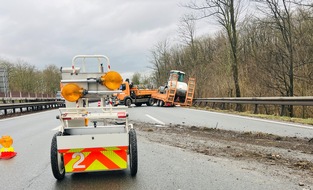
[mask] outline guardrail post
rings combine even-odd
[[[285,116],[285,105],[282,105],[281,108],[281,112],[280,116]]]
[[[225,103],[222,103],[221,105],[221,109],[224,110],[225,110]]]
[[[255,104],[254,110],[254,114],[257,114],[258,112],[258,104]]]
[[[305,118],[305,114],[306,106],[302,106],[302,118],[304,119]]]

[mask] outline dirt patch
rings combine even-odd
[[[304,139],[288,137],[283,137],[269,134],[245,132],[245,133],[210,128],[190,126],[173,125],[171,126],[158,126],[147,123],[140,123],[132,121],[136,130],[138,135],[145,137],[151,141],[160,143],[185,149],[207,155],[219,157],[225,157],[238,160],[245,160],[261,162],[267,165],[277,165],[287,169],[290,174],[290,170],[300,173],[305,177],[313,178],[313,139]]]

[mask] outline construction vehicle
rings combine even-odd
[[[172,70],[171,69],[170,74],[168,81],[166,85],[159,88],[157,93],[152,94],[151,98],[152,97],[157,105],[158,106],[173,106],[177,105],[186,106],[191,106],[192,104],[194,94],[195,86],[195,78],[189,78],[188,84],[184,82],[185,74],[184,72],[177,70]]]
[[[136,133],[133,125],[128,123],[128,114],[125,106],[114,107],[110,104],[106,105],[103,103],[110,101],[114,93],[120,93],[119,88],[123,80],[119,73],[110,70],[109,58],[102,55],[78,55],[73,58],[71,67],[65,68],[61,68],[62,76],[61,82],[62,86],[61,93],[65,100],[66,108],[59,108],[60,113],[56,118],[60,120],[61,124],[58,132],[53,136],[51,144],[51,166],[54,177],[58,180],[64,179],[66,173],[74,173],[103,171],[120,170],[124,170],[130,167],[130,175],[136,176],[138,163],[137,154],[137,144]],[[98,69],[92,72],[86,71],[86,65],[90,70],[91,66],[89,59],[98,62]],[[90,103],[98,100],[102,103],[99,108],[96,103]],[[77,65],[79,60],[82,60],[82,70]],[[107,71],[104,71],[103,61],[107,63]],[[88,66],[86,61],[88,59]]]
[[[115,99],[113,101],[115,106],[116,105],[120,105],[131,106],[131,104],[135,104],[137,106],[142,106],[140,105],[145,104],[148,106],[152,106],[153,104],[153,99],[151,98],[152,94],[157,93],[158,90],[154,89],[140,89],[136,86],[134,86],[131,82],[130,84],[128,79],[126,79],[125,82],[123,82],[120,88],[122,91],[122,92],[115,95]]]

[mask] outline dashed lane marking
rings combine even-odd
[[[162,125],[165,125],[165,123],[147,114],[145,114],[146,116],[158,123]]]
[[[61,126],[59,126],[55,128],[50,131],[55,131],[59,129]]]

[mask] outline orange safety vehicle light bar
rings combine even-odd
[[[122,77],[121,76],[118,72],[112,71],[110,71],[100,77],[101,81],[100,81],[102,85],[106,86],[107,88],[111,90],[115,90],[119,88],[123,81]]]
[[[73,83],[69,83],[69,84],[64,85],[61,91],[62,96],[68,101],[70,102],[74,102],[76,101],[83,96],[83,88],[82,88],[78,85]]]

